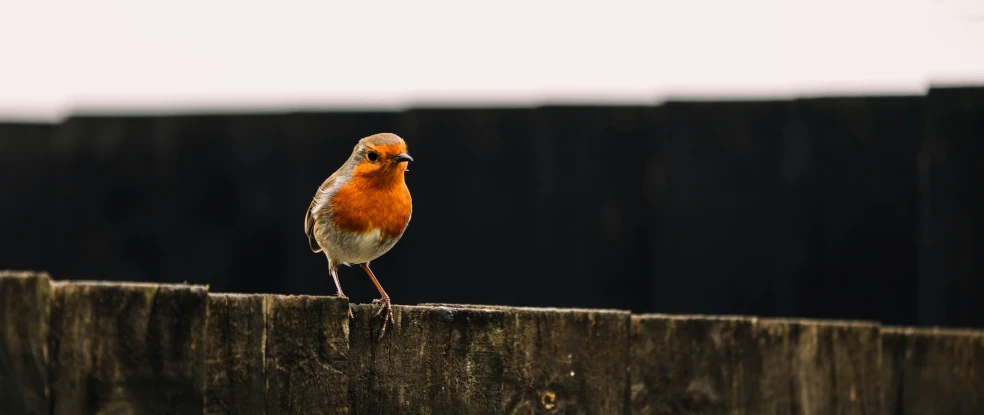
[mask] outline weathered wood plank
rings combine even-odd
[[[395,324],[381,341],[377,339],[381,319],[372,317],[376,307],[358,305],[351,335],[350,398],[354,414],[401,413],[623,413],[627,394],[625,369],[628,363],[628,312],[604,310],[546,309],[455,305],[394,306]]]
[[[776,337],[768,338],[774,344],[788,344],[789,368],[775,367],[791,375],[790,393],[791,413],[824,414],[882,414],[881,377],[881,342],[878,323],[857,321],[762,319],[758,321],[761,333],[775,333]],[[782,347],[773,349],[771,353],[781,353]]]
[[[790,334],[794,330],[792,325],[755,319],[754,335],[756,346],[755,352],[747,356],[750,362],[745,364],[752,369],[745,372],[744,381],[746,385],[744,389],[748,400],[747,414],[768,414],[783,415],[804,413],[796,411],[795,396],[793,389],[795,376],[792,355],[794,349]]]
[[[882,330],[882,340],[884,349],[883,362],[883,381],[887,386],[885,392],[885,413],[906,415],[925,414],[984,414],[984,331],[931,328],[910,328],[890,327]]]
[[[293,296],[263,295],[263,313],[265,330],[263,356],[264,360],[266,415],[288,414],[348,414],[348,376],[346,370],[349,363],[349,335],[348,300],[336,297]]]
[[[205,384],[205,414],[265,414],[264,339],[263,295],[209,294],[208,298],[206,379]]]
[[[905,336],[901,333],[901,329],[887,327],[882,329],[881,335],[882,349],[881,379],[882,387],[882,405],[884,414],[900,415],[902,406],[901,397],[902,370],[905,358]]]
[[[877,325],[865,323],[699,316],[633,315],[630,375],[632,413],[643,414],[709,413],[746,414],[793,414],[806,413],[881,414],[879,361],[880,343]]]
[[[548,413],[571,414],[602,413],[620,414],[625,411],[628,383],[626,368],[628,368],[630,312],[617,310],[554,308],[524,308],[502,307],[506,314],[505,327],[505,384],[503,389],[506,413]]]
[[[790,414],[792,409],[792,397],[789,390],[792,384],[789,325],[761,325],[756,317],[646,314],[632,316],[631,364],[629,368],[631,411],[636,414],[702,413],[755,414]]]
[[[745,413],[747,396],[745,377],[748,372],[758,373],[760,369],[747,366],[749,360],[756,352],[757,343],[754,334],[755,322],[754,318],[651,315],[632,316],[631,363],[629,367],[631,410],[636,414]]]
[[[49,356],[48,343],[50,307],[50,279],[47,273],[0,271],[0,408],[0,412],[13,415],[28,414],[49,414],[49,382],[47,371]]]
[[[465,310],[437,307],[394,306],[395,324],[391,325],[382,339],[378,339],[381,317],[373,317],[377,307],[359,305],[354,307],[355,315],[350,336],[349,387],[349,399],[353,414],[450,413],[501,413],[503,364],[500,351],[505,337],[502,329],[504,317],[503,312],[483,310]]]
[[[135,413],[202,414],[204,407],[204,399],[206,290],[202,286],[141,284],[115,284],[95,282],[63,283],[52,284],[51,333],[51,403],[54,414]]]

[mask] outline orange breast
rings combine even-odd
[[[382,235],[389,238],[395,238],[403,232],[410,217],[412,209],[412,204],[409,191],[401,176],[399,180],[389,181],[382,183],[356,176],[340,188],[330,201],[334,211],[333,224],[337,229],[349,232],[363,233],[379,229]]]

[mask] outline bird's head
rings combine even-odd
[[[351,157],[355,163],[353,176],[367,179],[384,185],[392,180],[402,179],[408,165],[413,159],[407,152],[407,145],[401,137],[390,133],[380,133],[361,139],[354,149]]]

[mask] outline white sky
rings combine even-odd
[[[398,1],[104,0],[0,0],[0,118],[54,120],[73,112],[195,112],[205,110],[278,110],[349,107],[394,109],[415,105],[524,105],[567,102],[653,103],[666,99],[728,99],[857,94],[919,94],[930,85],[984,85],[984,0],[819,0],[810,2],[768,0],[534,1]]]

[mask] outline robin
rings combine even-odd
[[[305,231],[312,252],[324,252],[327,258],[330,272],[334,280],[339,297],[346,298],[341,288],[337,272],[340,265],[358,264],[369,276],[382,297],[372,302],[381,305],[375,316],[385,312],[380,338],[385,334],[387,321],[394,323],[390,298],[369,268],[369,263],[387,252],[399,241],[408,225],[412,211],[411,196],[404,179],[408,164],[414,160],[407,153],[407,145],[401,137],[390,133],[380,133],[361,139],[346,162],[321,184],[307,210],[304,223]],[[351,307],[347,315],[353,318]]]

